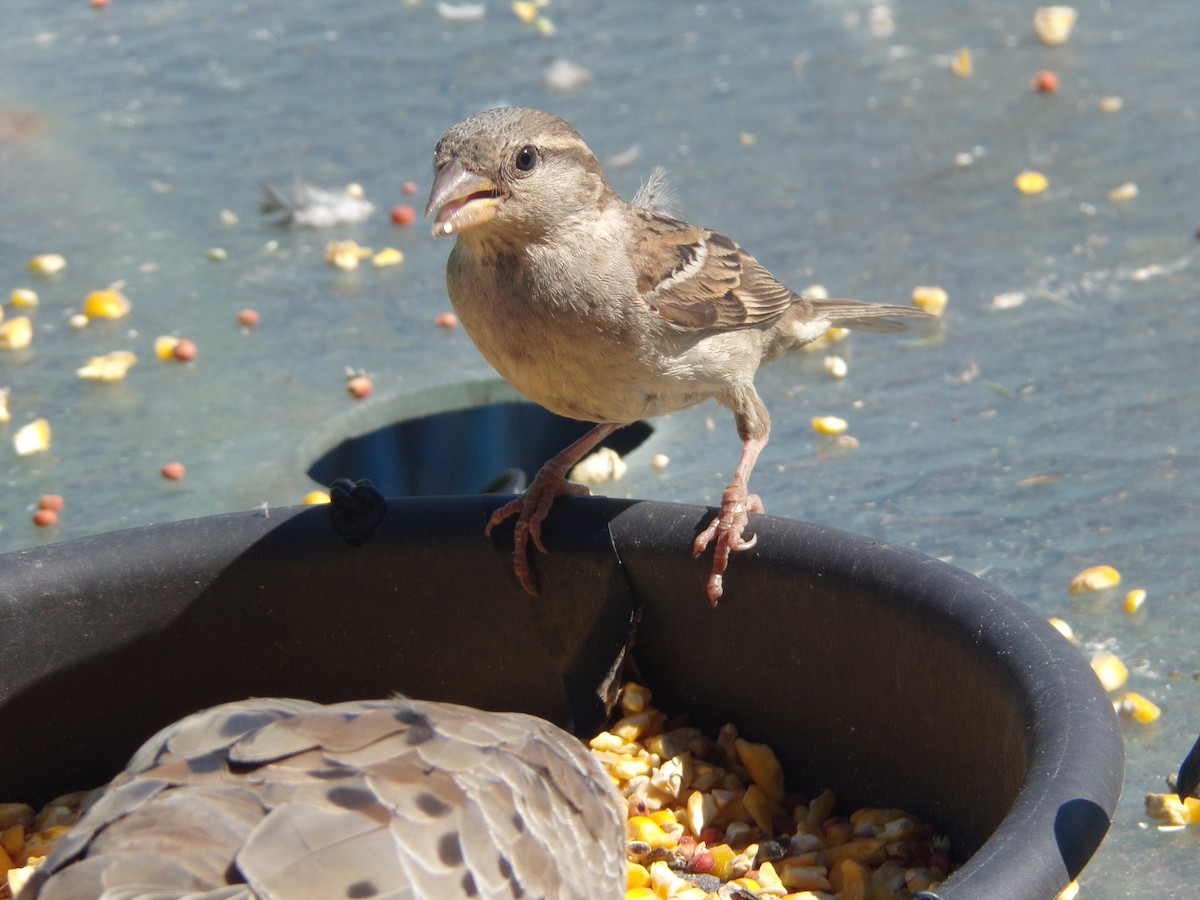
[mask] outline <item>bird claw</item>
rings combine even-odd
[[[540,552],[548,553],[541,537],[542,524],[549,512],[555,499],[560,496],[588,496],[591,492],[587,486],[570,482],[560,473],[543,468],[536,476],[525,493],[499,508],[493,513],[484,529],[485,537],[490,537],[493,528],[514,515],[518,516],[514,529],[513,567],[515,575],[526,592],[535,597],[540,595],[533,583],[531,570],[528,560],[528,546],[530,539]]]
[[[757,533],[745,539],[743,533],[748,523],[748,514],[765,512],[764,507],[758,495],[748,494],[739,485],[729,485],[722,499],[721,512],[695,540],[693,546],[693,556],[697,557],[706,550],[710,542],[716,540],[712,569],[707,584],[707,593],[713,607],[717,606],[723,593],[723,576],[732,553],[747,550],[756,545],[758,538]]]

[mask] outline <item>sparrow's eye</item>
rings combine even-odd
[[[518,171],[524,173],[530,173],[534,168],[538,159],[538,155],[536,149],[530,145],[526,145],[517,151],[514,161],[515,166]]]

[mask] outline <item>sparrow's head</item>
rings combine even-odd
[[[533,108],[503,107],[485,111],[450,128],[438,142],[434,156],[435,179],[424,215],[436,214],[432,232],[435,237],[455,235],[474,228],[502,229],[517,238],[533,239],[554,229],[560,222],[596,205],[610,189],[598,161],[573,127],[557,116]]]

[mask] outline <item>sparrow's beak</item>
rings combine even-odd
[[[456,158],[443,167],[437,174],[425,211],[427,217],[436,211],[432,233],[434,237],[450,236],[493,219],[501,202],[500,193],[491,181],[466,169]]]

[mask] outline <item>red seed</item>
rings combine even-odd
[[[418,189],[418,185],[412,181],[406,181],[402,186],[402,192],[407,195],[412,195],[417,193]]]
[[[161,473],[164,478],[171,480],[179,480],[185,477],[186,471],[184,464],[180,462],[171,462],[162,466]]]
[[[1033,90],[1043,93],[1056,93],[1059,87],[1059,80],[1057,75],[1052,71],[1048,70],[1044,70],[1037,73],[1034,77],[1032,83]]]
[[[65,504],[64,498],[60,495],[47,494],[38,499],[38,508],[44,510],[50,510],[55,512],[59,512],[64,508]]]
[[[393,206],[390,216],[393,223],[400,226],[406,227],[412,225],[416,220],[416,212],[412,206],[404,204]]]
[[[58,511],[48,508],[39,508],[33,513],[32,520],[37,527],[49,527],[55,525],[58,519]]]
[[[369,376],[363,375],[357,375],[348,379],[347,384],[347,390],[350,395],[356,399],[364,399],[370,395],[373,389],[373,383]]]
[[[183,362],[189,362],[195,359],[198,351],[195,343],[189,339],[183,338],[174,347],[172,351],[172,356],[177,360]]]
[[[702,874],[710,872],[713,868],[715,864],[715,860],[713,854],[706,850],[697,853],[692,857],[690,867],[691,871],[695,873]]]
[[[108,9],[111,5],[111,0],[89,0],[89,6],[96,9]]]
[[[237,320],[241,325],[247,328],[257,326],[260,321],[260,315],[255,309],[243,309],[238,313]]]
[[[712,826],[708,826],[702,830],[699,840],[709,846],[713,846],[724,841],[724,831],[718,827]]]
[[[453,329],[457,327],[459,323],[457,316],[452,312],[441,312],[434,317],[434,322],[437,326],[448,329]]]

